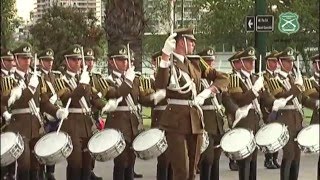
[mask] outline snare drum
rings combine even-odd
[[[120,131],[113,129],[106,129],[94,134],[90,139],[88,143],[88,149],[91,155],[94,159],[98,161],[103,162],[114,159],[118,156],[124,151],[126,144],[122,134]]]
[[[67,133],[63,132],[60,131],[59,133],[55,132],[48,133],[38,140],[34,148],[34,151],[36,156],[38,160],[41,164],[52,165],[53,165],[60,162],[64,160],[72,153],[73,147],[72,142],[70,137]]]
[[[200,152],[202,153],[208,148],[209,144],[209,137],[207,132],[205,130],[203,133],[203,140],[201,148],[201,151]]]
[[[1,134],[1,167],[6,166],[12,163],[18,159],[20,157],[24,150],[24,142],[22,137],[19,133],[7,132],[6,132]]]
[[[253,153],[256,147],[256,144],[255,144],[253,132],[243,128],[236,128],[229,131],[222,137],[220,146],[228,157],[234,160],[239,160],[243,159],[247,157]]]
[[[307,153],[319,153],[319,124],[314,124],[306,127],[301,130],[298,135],[297,138],[298,145],[302,152]]]
[[[265,153],[273,153],[278,151],[281,149],[288,143],[289,139],[289,133],[286,125],[277,122],[273,122],[264,126],[260,129],[259,130],[255,136],[256,144],[258,145],[258,149]]]
[[[145,131],[141,133],[134,139],[133,144],[133,148],[138,158],[145,160],[148,160],[157,157],[166,151],[166,150],[168,146],[165,136],[164,131],[154,128]]]

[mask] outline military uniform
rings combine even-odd
[[[173,178],[172,175],[172,170],[169,157],[168,156],[168,151],[165,151],[164,153],[160,155],[157,159],[157,180],[170,180]],[[166,98],[162,100],[157,104],[151,108],[151,128],[159,128],[159,122],[163,113],[166,108],[167,104],[167,100]],[[152,55],[152,61],[155,61],[155,75],[158,67],[161,57],[162,52],[160,51]],[[152,89],[156,90],[155,87],[155,80],[152,76],[149,80]],[[146,86],[146,90],[149,83],[147,81]]]
[[[222,102],[229,111],[234,113],[237,108],[233,102],[231,102],[231,98],[227,95],[227,92],[224,92],[217,94],[213,97],[206,99],[201,107],[203,111],[203,118],[205,127],[205,131],[208,133],[209,141],[209,145],[207,149],[202,153],[199,164],[200,170],[200,180],[219,180],[219,162],[222,150],[216,146],[220,145],[220,141],[225,131],[229,126],[224,114],[221,104]],[[193,63],[198,64],[206,68],[213,68],[205,61],[215,61],[214,52],[212,48],[208,48],[199,53],[199,55],[187,56],[191,61]],[[210,86],[214,82],[208,79],[201,79],[201,85],[200,90],[202,91]]]
[[[229,93],[236,104],[240,107],[251,104],[254,106],[250,109],[247,116],[239,121],[235,127],[241,127],[249,130],[253,132],[254,134],[258,131],[262,116],[261,115],[260,102],[263,102],[267,108],[268,107],[272,106],[274,100],[267,91],[257,92],[252,88],[258,78],[259,77],[251,73],[242,70],[237,74],[231,74],[230,77]],[[246,158],[242,160],[238,160],[239,170],[239,179],[244,180],[252,180],[256,179],[257,157],[257,149],[251,155]],[[239,60],[250,58],[255,61],[255,50],[251,47],[250,47],[238,54],[232,59],[241,59]]]
[[[280,168],[280,165],[277,160],[278,156],[278,152],[274,152],[276,153],[266,153],[265,156],[264,166],[268,169],[275,169]],[[268,82],[268,79],[272,78],[276,76],[276,72],[275,72],[271,70],[267,67],[265,73],[264,71],[263,75],[265,82],[265,84],[264,86],[265,90],[269,92],[268,85],[266,82]],[[272,109],[267,107],[262,106],[261,109],[263,115],[263,119],[265,124],[269,123],[268,120],[269,114],[271,113]],[[277,61],[277,57],[275,55],[279,52],[275,50],[273,50],[269,55],[265,57],[265,60],[268,61],[273,60]]]
[[[302,128],[303,115],[301,111],[302,109],[301,103],[306,107],[313,109],[315,108],[315,102],[308,98],[303,94],[303,88],[302,84],[296,83],[292,75],[291,75],[286,72],[281,70],[279,73],[278,77],[268,79],[269,87],[270,91],[275,98],[285,98],[293,94],[294,98],[288,102],[286,106],[278,110],[277,115],[275,121],[285,124],[288,128],[290,138],[288,143],[284,146],[283,151],[283,158],[281,164],[280,172],[280,176],[282,180],[294,180],[298,179],[299,166],[301,153],[299,148],[297,144],[294,140],[297,136],[298,133]],[[288,48],[276,55],[282,67],[281,59],[285,59],[294,61],[293,52],[293,48]]]
[[[113,179],[117,180],[128,179],[133,179],[135,159],[136,157],[132,148],[132,143],[134,139],[138,134],[140,130],[138,128],[139,124],[142,120],[137,107],[138,103],[149,106],[152,101],[151,101],[150,97],[145,96],[140,90],[140,79],[136,76],[131,80],[124,74],[115,67],[107,78],[109,86],[114,88],[108,90],[106,97],[109,98],[117,98],[124,97],[115,111],[108,114],[108,118],[106,122],[106,127],[116,129],[123,133],[124,138],[126,142],[126,146],[124,151],[117,157],[114,160]],[[116,61],[128,61],[128,49],[124,46],[119,46],[109,52],[109,61],[116,63]]]
[[[67,169],[67,180],[89,179],[91,175],[92,163],[92,159],[89,153],[87,148],[87,144],[93,133],[96,129],[95,123],[92,119],[91,114],[91,110],[92,106],[98,109],[102,109],[106,104],[101,100],[101,96],[94,92],[90,84],[82,83],[80,78],[78,72],[73,72],[76,70],[66,70],[61,79],[57,79],[55,84],[56,84],[58,90],[58,94],[64,106],[68,103],[67,102],[71,97],[71,102],[69,108],[69,114],[68,119],[64,120],[61,129],[61,131],[67,132],[71,139],[73,146],[73,150],[71,154],[67,159],[68,164]],[[78,45],[74,45],[67,49],[64,55],[66,59],[67,66],[71,69],[68,60],[72,58],[72,61],[78,61],[82,58],[81,51],[81,46]]]
[[[39,113],[39,107],[41,112],[47,113],[56,118],[56,113],[58,108],[52,105],[49,101],[49,97],[42,90],[43,85],[39,79],[40,84],[39,85],[31,83],[30,79],[34,77],[40,79],[38,75],[33,74],[30,72],[26,73],[19,69],[20,65],[17,60],[17,69],[14,74],[14,78],[16,81],[15,87],[19,81],[24,82],[26,86],[26,88],[22,90],[22,94],[20,98],[13,103],[10,108],[12,115],[12,119],[6,131],[18,133],[22,135],[24,141],[25,147],[23,154],[19,157],[18,162],[18,179],[39,179],[39,164],[35,156],[32,152],[34,146],[42,133],[44,133],[43,128],[43,121]],[[19,59],[19,57],[24,57],[31,58],[31,45],[26,43],[22,45],[14,51],[14,55]],[[37,88],[30,85],[37,85]]]
[[[200,78],[207,78],[213,81],[213,86],[220,90],[225,90],[228,84],[228,80],[226,75],[213,69],[201,69],[201,67],[191,63],[190,60],[185,57],[175,53],[173,53],[173,72],[176,71],[178,79],[178,82],[170,81],[171,77],[170,72],[170,65],[168,61],[161,60],[159,69],[156,76],[156,89],[167,89],[168,104],[160,119],[160,128],[166,131],[167,135],[168,149],[168,155],[170,159],[173,159],[172,164],[174,179],[179,180],[194,179],[198,162],[200,157],[200,150],[202,143],[202,134],[204,130],[204,123],[201,117],[201,108],[196,104],[192,104],[194,99],[200,91]],[[195,40],[192,29],[180,29],[176,31],[178,37],[186,38]],[[179,84],[180,88],[174,88]]]

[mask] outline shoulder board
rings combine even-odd
[[[59,71],[52,71],[52,73],[61,75],[62,73]]]
[[[230,83],[229,84],[229,88],[233,88],[240,87],[240,77],[236,74],[233,73],[229,75]]]

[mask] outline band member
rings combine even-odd
[[[262,113],[260,107],[260,103],[264,103],[264,107],[272,107],[274,99],[266,90],[262,91],[264,86],[264,80],[263,76],[257,76],[252,73],[253,69],[254,71],[256,57],[254,48],[248,47],[247,49],[239,53],[236,53],[236,56],[232,59],[240,59],[242,66],[241,70],[238,74],[234,74],[230,75],[230,81],[229,92],[232,98],[236,104],[240,107],[246,106],[251,104],[253,108],[249,109],[248,115],[237,122],[233,122],[233,127],[240,127],[245,128],[251,131],[255,134],[259,128],[262,123]],[[241,160],[237,160],[239,167],[239,179],[244,180],[256,180],[257,158],[257,149],[251,155]]]
[[[66,118],[69,112],[65,109],[59,109],[51,104],[47,95],[44,89],[44,84],[40,81],[40,77],[35,71],[32,73],[29,68],[32,56],[31,53],[31,45],[27,43],[23,43],[18,48],[13,51],[15,58],[17,68],[14,74],[15,85],[10,91],[10,97],[7,104],[10,108],[12,113],[12,117],[10,122],[6,131],[18,133],[23,136],[24,146],[24,150],[21,156],[18,158],[17,163],[19,167],[17,170],[17,179],[22,180],[35,179],[39,179],[39,164],[34,154],[32,151],[40,135],[44,133],[43,121],[40,114],[45,112],[58,119]]]
[[[313,75],[309,78],[304,79],[304,83],[305,89],[304,94],[309,97],[319,102],[319,93],[320,85],[319,87],[320,74],[319,76],[320,68],[320,63],[319,54],[316,54],[310,58],[312,62]],[[312,115],[310,124],[319,124],[319,109],[315,109]],[[320,178],[320,157],[318,161],[317,174],[317,180],[319,180]]]
[[[131,66],[131,59],[132,55],[131,50],[129,50],[124,46],[120,45],[110,50],[109,56],[109,64],[112,71],[108,78],[109,86],[114,88],[116,90],[109,90],[105,97],[112,98],[117,98],[124,97],[115,111],[108,114],[108,119],[106,123],[106,127],[116,129],[123,133],[124,138],[126,142],[126,146],[124,151],[117,157],[114,159],[113,180],[134,179],[134,166],[136,157],[133,150],[132,145],[133,140],[137,135],[139,131],[138,126],[142,120],[137,107],[138,103],[143,105],[147,103],[151,103],[150,97],[145,96],[146,94],[141,92],[139,88],[140,86],[140,81],[136,74],[134,70],[134,66]]]
[[[275,75],[277,75],[275,71],[278,69],[278,61],[276,56],[275,56],[278,52],[279,51],[273,50],[269,55],[265,57],[266,63],[266,70],[263,75],[266,83],[270,78],[277,76]],[[265,156],[264,166],[268,169],[276,169],[280,168],[280,164],[279,164],[277,159],[278,157],[278,152],[274,152],[276,153],[266,153]],[[266,123],[267,125],[268,121],[267,120],[270,112],[272,111],[266,107],[261,107],[261,110],[263,114],[263,119],[265,124]],[[268,92],[268,86],[266,85],[264,87]]]
[[[106,80],[102,78],[101,74],[99,73],[93,72],[93,67],[95,66],[96,60],[95,55],[93,49],[89,48],[85,48],[84,51],[84,55],[85,65],[87,66],[87,70],[89,73],[91,80],[90,79],[90,84],[95,91],[99,92],[103,92],[104,89],[108,89],[108,85]],[[95,121],[98,127],[100,124],[100,111],[97,109],[93,107],[92,110],[92,116]],[[93,159],[92,164],[91,176],[90,179],[93,180],[102,180],[103,178],[96,176],[93,170],[95,165],[95,161]]]
[[[170,160],[167,153],[169,151],[165,151],[164,153],[160,155],[157,159],[157,180],[172,180],[172,170],[170,162]],[[167,105],[167,99],[165,98],[159,102],[153,107],[151,109],[151,128],[159,128],[159,122],[164,111]],[[162,52],[160,51],[152,55],[152,66],[154,71],[154,75],[150,79],[151,83],[150,81],[151,88],[155,89],[154,84],[154,78],[156,75],[157,69],[158,69],[161,58]],[[147,81],[146,85],[147,87],[149,83]]]
[[[192,28],[178,29],[171,35],[167,39],[162,50],[162,55],[159,68],[156,77],[155,85],[157,89],[167,89],[165,97],[169,98],[167,107],[163,114],[159,123],[161,129],[165,130],[168,144],[168,157],[175,160],[171,162],[173,171],[173,179],[178,180],[183,179],[187,179],[191,180],[195,179],[197,165],[200,157],[200,153],[202,142],[202,135],[204,132],[204,123],[202,117],[202,111],[200,107],[204,102],[204,100],[212,95],[225,90],[229,82],[227,75],[216,71],[215,69],[202,69],[188,60],[184,55],[192,54],[195,48],[195,39]],[[214,82],[211,86],[200,93],[200,78],[208,78]],[[169,59],[171,55],[173,58]]]
[[[304,89],[303,84],[303,79],[299,72],[295,78],[291,75],[293,67],[293,62],[295,61],[293,49],[291,48],[286,48],[285,50],[277,54],[278,61],[281,67],[281,69],[277,77],[268,79],[269,87],[270,91],[275,98],[280,98],[287,97],[293,94],[294,98],[289,101],[287,105],[279,109],[276,116],[275,121],[282,123],[286,125],[288,129],[290,138],[288,143],[284,146],[283,151],[283,158],[281,163],[280,172],[280,176],[281,180],[297,180],[298,178],[301,152],[297,144],[294,140],[297,136],[298,132],[302,129],[303,114],[302,109],[302,104],[306,107],[313,109],[317,108],[316,102],[302,94]]]
[[[6,105],[9,97],[8,95],[10,88],[11,90],[10,83],[12,87],[14,84],[9,82],[13,82],[13,78],[14,68],[13,69],[14,63],[14,57],[12,53],[9,49],[3,48],[1,46],[1,78],[1,92],[5,92],[5,94],[1,93],[2,94],[1,99],[1,132],[4,130],[7,125],[7,124],[11,119],[12,115],[11,112],[10,114]],[[14,168],[10,168],[13,169],[13,173],[11,170],[9,173],[9,168],[7,167],[1,167],[1,179],[13,179],[14,173]]]
[[[110,98],[106,104],[101,98],[102,97],[101,92],[95,92],[90,83],[91,79],[85,65],[80,75],[82,55],[82,46],[75,44],[67,49],[64,54],[66,66],[66,71],[61,79],[56,79],[56,85],[58,89],[58,93],[63,104],[65,107],[70,98],[71,100],[69,111],[70,113],[67,119],[64,120],[60,131],[67,132],[71,139],[73,146],[73,150],[71,154],[67,159],[68,164],[67,167],[67,180],[91,179],[92,159],[87,148],[87,144],[93,133],[97,131],[97,128],[95,123],[91,116],[91,108],[94,107],[101,111],[102,113],[113,110],[117,107],[117,101]]]
[[[50,103],[56,106],[61,106],[61,101],[59,105],[59,102],[58,96],[54,86],[55,80],[56,78],[60,78],[61,74],[59,71],[52,71],[52,69],[54,58],[54,52],[52,49],[48,48],[38,54],[40,69],[42,83],[46,85],[45,87],[48,94]],[[59,121],[50,115],[44,112],[43,116],[46,122],[45,127],[47,133],[51,132],[56,131],[58,127]],[[46,173],[46,178],[49,180],[55,180],[54,173],[55,169],[55,165],[48,165],[45,167]]]
[[[221,103],[223,104],[226,109],[228,109],[228,112],[233,114],[236,111],[237,107],[231,99],[227,92],[222,92],[224,93],[219,93],[214,96],[207,99],[201,107],[203,111],[203,115],[204,119],[205,129],[208,134],[209,138],[209,145],[207,149],[202,153],[199,165],[200,165],[200,180],[219,180],[219,162],[222,150],[217,147],[220,143],[221,138],[225,131],[229,129],[229,125],[225,116]],[[189,59],[193,62],[196,60],[203,66],[206,68],[215,68],[215,56],[213,48],[206,48],[198,54],[201,55],[197,58],[194,58],[194,60]],[[207,79],[201,79],[201,90],[208,88],[213,82]]]

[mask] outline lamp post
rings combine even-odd
[[[255,32],[255,47],[258,52],[257,56],[258,58],[261,54],[262,59],[264,59],[266,54],[266,33],[264,32]],[[266,0],[255,0],[255,11],[256,9],[255,15],[265,15],[266,13]],[[262,68],[264,71],[265,67],[265,63],[262,63]],[[258,71],[259,64],[255,69],[257,73]]]

